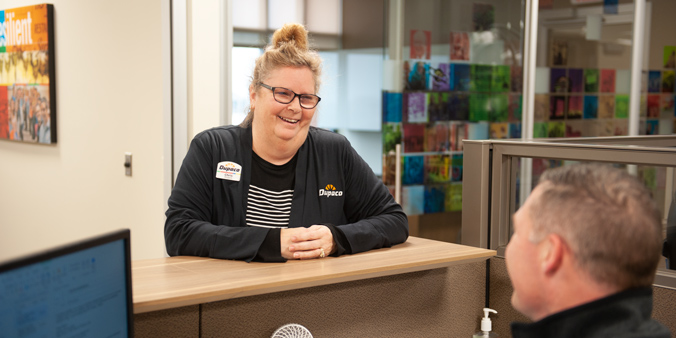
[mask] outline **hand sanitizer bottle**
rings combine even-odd
[[[497,315],[497,311],[489,308],[483,308],[484,316],[481,322],[481,330],[473,335],[473,338],[497,338],[498,336],[495,332],[491,332],[492,328],[492,323],[489,317],[489,312],[496,313]]]

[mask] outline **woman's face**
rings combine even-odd
[[[274,99],[272,90],[259,86],[256,91],[250,90],[250,103],[254,110],[253,129],[255,133],[263,133],[264,137],[272,142],[283,141],[296,141],[301,144],[305,141],[316,107],[310,110],[300,107],[299,98],[295,97],[292,102],[285,104],[278,102]],[[291,90],[297,94],[315,94],[315,84],[311,70],[306,67],[283,67],[271,71],[268,77],[264,79],[263,83],[271,87],[282,87]]]

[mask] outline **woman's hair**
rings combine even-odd
[[[255,66],[251,81],[251,85],[254,91],[260,89],[260,83],[264,81],[269,75],[271,71],[281,67],[307,67],[312,72],[314,81],[315,95],[318,91],[320,86],[321,66],[322,61],[317,51],[309,49],[308,36],[308,32],[303,25],[295,23],[288,23],[274,32],[271,43],[266,48],[263,54],[256,59]],[[253,110],[250,106],[248,113],[245,119],[239,126],[246,127],[250,126],[253,119]]]

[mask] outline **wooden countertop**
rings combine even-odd
[[[451,265],[485,260],[495,255],[496,251],[413,237],[409,237],[407,242],[389,248],[379,249],[353,255],[301,261],[289,261],[285,263],[263,263],[213,259],[209,258],[181,256],[166,258],[132,261],[132,281],[134,308],[134,313],[141,313],[242,297],[337,283],[446,267]]]

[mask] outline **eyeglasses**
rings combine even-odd
[[[273,92],[273,96],[276,101],[283,104],[289,104],[297,97],[299,98],[299,102],[301,107],[305,109],[312,109],[318,104],[321,99],[319,96],[311,94],[298,94],[289,89],[281,87],[272,87],[266,84],[260,83],[262,87],[269,89]]]

